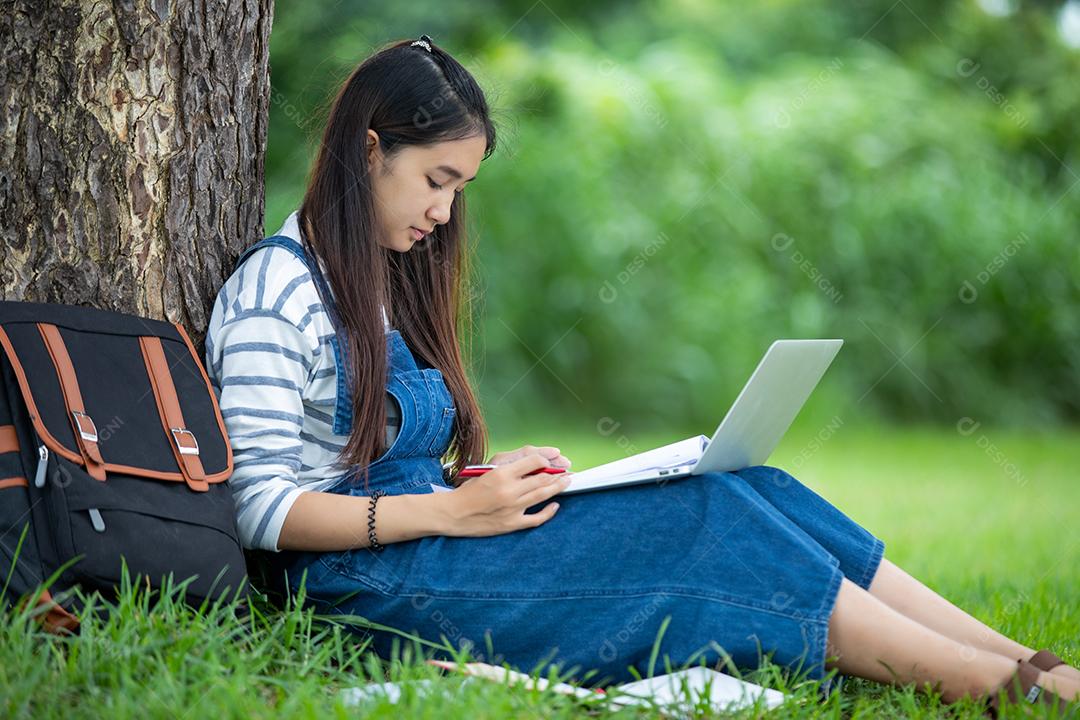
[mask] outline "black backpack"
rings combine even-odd
[[[71,588],[115,597],[125,567],[131,580],[154,589],[190,581],[179,593],[187,604],[247,597],[248,587],[244,555],[238,538],[233,498],[226,482],[233,469],[232,453],[216,398],[192,343],[180,325],[92,308],[0,301],[0,608],[24,601],[38,605],[39,617],[49,631],[73,630],[79,625],[80,600]]]

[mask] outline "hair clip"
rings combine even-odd
[[[429,52],[432,52],[431,39],[427,34],[422,34],[419,39],[411,43],[410,47],[414,47],[419,45]]]

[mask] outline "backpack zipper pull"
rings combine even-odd
[[[96,508],[90,508],[88,512],[90,516],[92,524],[94,530],[100,533],[105,532],[105,525],[100,511]]]
[[[38,449],[39,460],[36,471],[34,483],[36,488],[43,488],[46,483],[46,477],[48,454],[48,449],[45,445],[41,445]]]

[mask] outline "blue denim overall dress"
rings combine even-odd
[[[741,670],[756,668],[764,656],[810,678],[823,678],[828,621],[843,577],[868,589],[881,560],[885,544],[786,472],[766,465],[737,471],[565,496],[553,518],[539,527],[485,538],[435,536],[387,545],[383,552],[360,549],[335,552],[279,553],[292,592],[305,584],[308,600],[323,612],[353,616],[443,645],[469,649],[473,659],[509,664],[525,672],[552,664],[588,684],[630,681],[632,666],[644,677],[654,643],[659,642],[659,673],[667,656],[675,669],[685,663],[728,661]],[[402,406],[402,428],[395,442],[370,468],[368,492],[348,473],[326,491],[363,496],[378,488],[392,494],[446,491],[440,461],[450,442],[455,409],[440,372],[416,359],[396,330],[388,332],[389,390]],[[352,626],[385,658],[409,642],[393,631]]]

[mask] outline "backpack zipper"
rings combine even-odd
[[[44,444],[38,447],[39,460],[36,471],[34,483],[36,488],[42,488],[45,486],[47,477],[47,464],[49,453],[48,449]],[[105,532],[105,527],[104,520],[98,508],[90,508],[88,511],[93,528],[97,532],[101,533]]]
[[[36,471],[34,483],[37,488],[43,488],[46,483],[48,453],[48,448],[43,444],[38,449],[39,460]]]
[[[105,527],[104,521],[98,508],[90,508],[88,511],[92,524],[94,530],[99,533],[104,533],[106,528]]]

